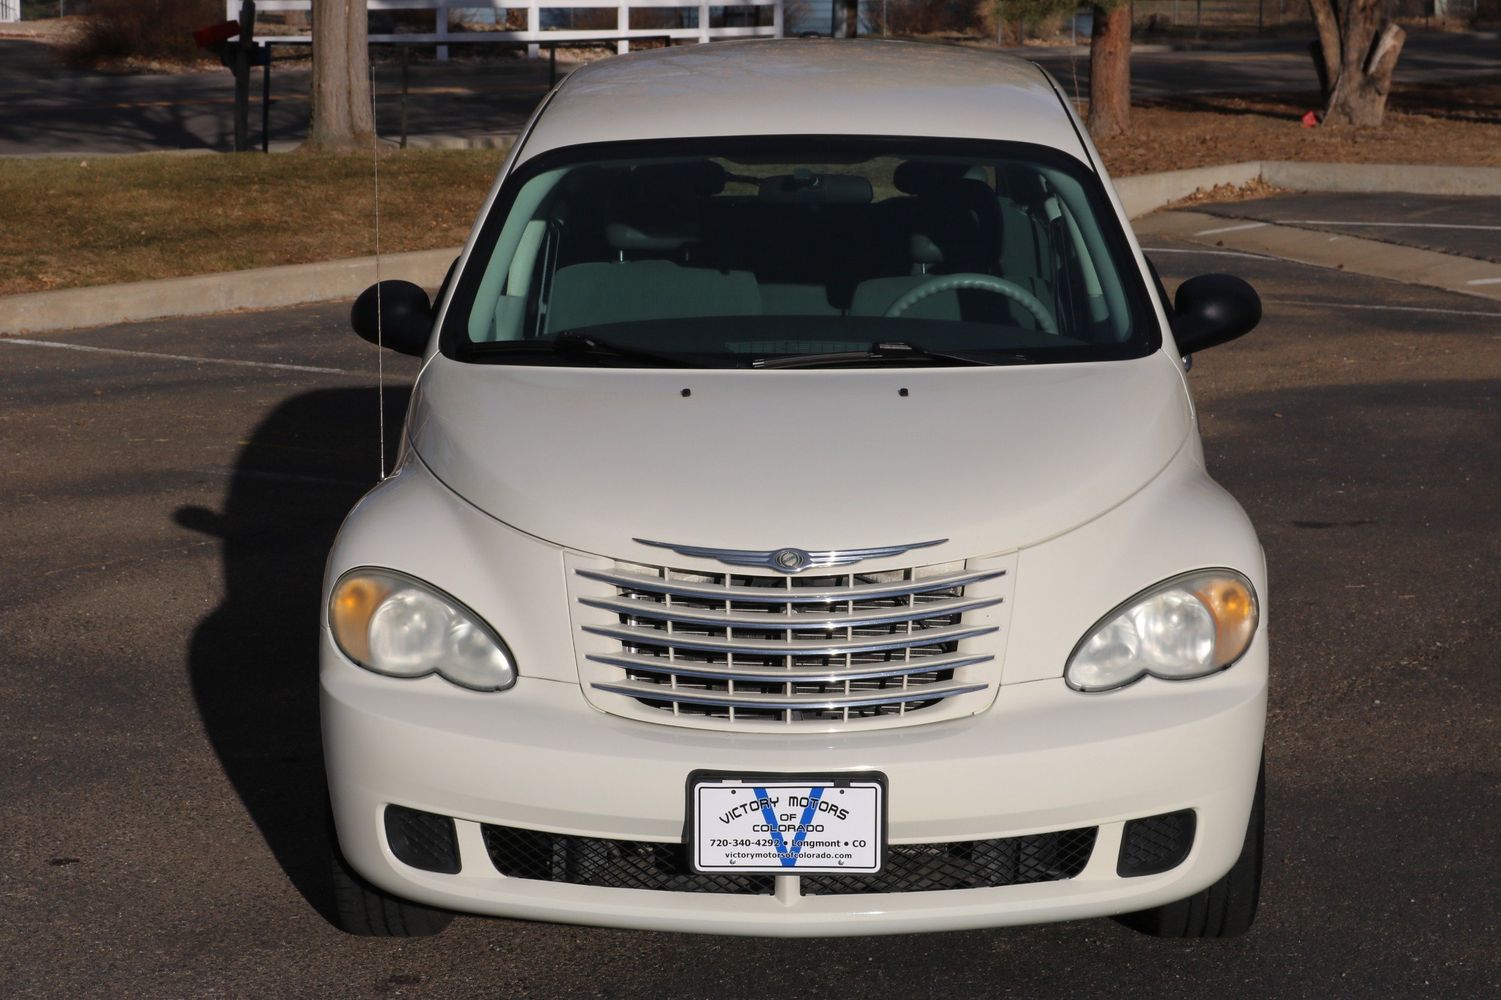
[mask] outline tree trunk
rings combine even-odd
[[[367,0],[312,0],[313,40],[312,116],[309,137],[303,148],[319,151],[351,152],[371,149],[374,139],[373,113],[371,102]]]
[[[1331,126],[1364,127],[1379,126],[1383,121],[1393,73],[1405,40],[1405,31],[1395,23],[1387,22],[1379,31],[1381,0],[1308,0],[1318,34],[1315,53],[1325,111],[1322,124]]]
[[[1130,59],[1131,3],[1121,2],[1109,6],[1095,4],[1093,8],[1093,27],[1090,46],[1090,88],[1088,128],[1094,139],[1102,141],[1130,130]]]

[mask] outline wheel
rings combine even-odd
[[[400,899],[370,884],[350,868],[339,847],[336,834],[330,822],[330,853],[334,908],[337,925],[342,930],[353,935],[383,937],[420,937],[438,934],[448,926],[454,914]]]
[[[887,308],[884,318],[897,318],[919,302],[933,295],[952,290],[975,290],[1000,295],[1018,303],[1035,318],[1042,332],[1053,335],[1058,333],[1054,319],[1039,299],[1021,285],[1007,279],[981,273],[958,273],[946,275],[936,275],[902,295]]]
[[[1262,869],[1264,814],[1264,760],[1255,791],[1246,834],[1241,853],[1231,870],[1216,883],[1186,899],[1142,911],[1118,916],[1117,920],[1128,927],[1152,936],[1168,938],[1229,938],[1245,933],[1252,926],[1257,912]]]

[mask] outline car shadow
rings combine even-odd
[[[321,581],[326,555],[344,515],[378,479],[377,390],[362,388],[313,391],[284,401],[264,419],[239,451],[221,512],[189,505],[174,512],[176,523],[220,539],[224,600],[200,622],[191,640],[188,659],[191,688],[207,735],[225,773],[278,863],[303,897],[325,918],[331,915],[332,891],[328,877],[326,802],[318,710],[317,651]],[[387,450],[393,453],[411,389],[404,386],[386,388]]]

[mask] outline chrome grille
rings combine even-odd
[[[975,668],[994,660],[993,652],[974,643],[1000,630],[990,612],[1005,600],[995,584],[1008,574],[1004,567],[967,568],[962,562],[887,571],[807,575],[716,573],[618,563],[599,567],[576,566],[575,575],[588,583],[577,594],[581,632],[592,639],[583,651],[586,684],[593,692],[621,697],[649,711],[625,713],[684,724],[840,727],[852,723],[895,724],[956,699],[990,689],[993,678]]]

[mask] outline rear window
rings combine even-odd
[[[1161,344],[1133,256],[1096,175],[1077,160],[1043,146],[946,140],[793,137],[594,145],[559,150],[526,163],[508,179],[484,224],[448,312],[442,339],[444,352],[463,361],[514,364],[694,365],[743,368],[952,363],[1004,364],[1117,359],[1144,356]]]

